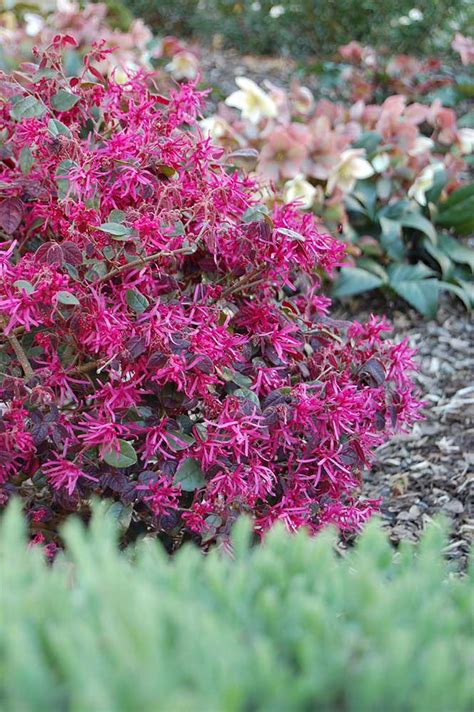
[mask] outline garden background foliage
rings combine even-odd
[[[55,712],[61,710],[166,710],[173,712],[268,710],[340,710],[345,712],[418,710],[470,712],[474,702],[472,676],[473,572],[462,579],[449,574],[442,553],[444,537],[440,526],[432,523],[418,548],[405,544],[395,554],[377,524],[368,525],[355,547],[342,557],[334,551],[335,537],[327,531],[315,539],[302,532],[292,537],[278,525],[262,545],[249,549],[250,524],[240,519],[232,535],[233,558],[215,549],[205,558],[196,547],[185,546],[170,560],[159,543],[146,538],[134,548],[120,553],[115,545],[111,518],[98,511],[88,528],[70,519],[65,531],[66,549],[50,567],[37,547],[26,549],[23,520],[16,505],[3,517],[0,534],[0,565],[3,577],[0,632],[0,703],[3,709]]]

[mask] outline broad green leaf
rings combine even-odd
[[[48,129],[51,135],[55,137],[60,136],[64,136],[67,138],[72,138],[72,134],[69,128],[63,123],[56,119],[50,119],[48,122]]]
[[[117,524],[120,533],[123,534],[128,530],[131,522],[133,511],[132,505],[125,505],[120,501],[107,500],[104,504],[104,516],[111,518],[113,522]]]
[[[115,239],[120,239],[124,240],[130,237],[132,232],[131,228],[125,226],[119,223],[113,222],[107,222],[96,228],[101,231],[111,235]]]
[[[414,212],[406,212],[401,217],[399,221],[402,226],[415,229],[423,233],[435,244],[436,242],[436,230],[430,220],[429,220],[420,213]]]
[[[405,247],[402,238],[401,222],[381,216],[380,219],[381,233],[380,238],[380,242],[389,257],[393,260],[401,260],[405,255]]]
[[[126,301],[129,307],[138,314],[142,313],[149,307],[149,302],[147,298],[135,289],[126,289]]]
[[[79,305],[80,303],[78,299],[71,293],[63,290],[58,292],[56,296],[59,303],[66,305]]]
[[[426,317],[433,318],[436,314],[438,306],[439,288],[439,280],[427,276],[433,274],[431,270],[421,263],[415,265],[403,265],[394,264],[389,266],[388,270],[390,287],[401,297]]]
[[[474,182],[462,186],[453,191],[445,201],[439,205],[440,211],[444,211],[451,208],[461,202],[465,201],[465,200],[474,196]]]
[[[175,485],[180,484],[183,491],[193,491],[205,485],[206,481],[199,462],[193,458],[187,458],[178,468],[174,476],[173,481]]]
[[[382,141],[382,135],[375,131],[366,131],[352,144],[354,148],[364,148],[368,154],[372,153]]]
[[[279,233],[280,233],[292,239],[300,242],[304,242],[305,240],[304,236],[297,232],[291,229],[285,228],[279,228],[275,231]]]
[[[468,290],[458,285],[448,282],[441,281],[440,284],[440,288],[451,292],[455,294],[462,302],[467,310],[470,311],[474,306],[474,300],[473,295],[470,294]]]
[[[80,100],[80,97],[70,92],[61,89],[55,94],[53,96],[51,101],[52,105],[57,111],[64,112],[68,111],[74,107],[76,103]]]
[[[187,449],[195,443],[194,437],[178,431],[166,431],[165,438],[171,450],[176,452]]]
[[[34,164],[34,160],[35,160],[31,151],[28,146],[24,146],[21,150],[19,157],[19,165],[21,170],[23,174],[27,176],[30,172]]]
[[[458,189],[451,194],[447,201],[440,205],[440,211],[436,218],[436,222],[446,228],[451,228],[461,235],[474,233],[474,182]]]
[[[356,267],[342,267],[339,276],[336,281],[332,291],[332,295],[339,298],[362,293],[382,286],[384,282],[380,277],[364,269]]]
[[[369,257],[361,257],[357,263],[357,267],[368,271],[378,276],[385,282],[387,281],[387,273],[380,263],[373,259]]]
[[[39,101],[34,97],[29,95],[30,96],[14,97],[13,105],[10,110],[10,114],[13,119],[20,121],[23,119],[35,118],[39,118],[45,114],[47,110],[44,104]]]
[[[453,265],[450,259],[445,252],[442,251],[438,245],[434,245],[427,237],[423,237],[423,247],[430,256],[439,264],[443,277],[445,278],[449,275],[453,268]]]
[[[125,217],[125,211],[116,209],[111,210],[111,211],[109,215],[108,222],[111,223],[121,223],[124,221]]]
[[[34,286],[28,281],[20,279],[14,282],[14,286],[18,289],[22,291],[24,291],[28,294],[32,294],[35,290]]]
[[[125,468],[137,463],[137,454],[132,444],[124,440],[120,439],[118,440],[119,446],[119,451],[111,450],[106,451],[103,455],[103,458],[106,463],[113,467],[120,468]]]
[[[242,217],[243,221],[247,223],[260,220],[263,218],[267,219],[271,219],[269,213],[268,209],[265,205],[261,204],[256,205],[252,206],[245,211]]]
[[[442,234],[439,237],[439,245],[442,251],[452,259],[453,261],[469,265],[470,269],[474,272],[474,250],[466,245],[463,244],[458,240],[450,235]]]
[[[256,393],[245,387],[241,387],[234,391],[233,395],[240,399],[247,400],[251,401],[256,406],[260,407],[260,402],[258,397]]]

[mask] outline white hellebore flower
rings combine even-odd
[[[307,209],[311,207],[314,201],[317,189],[306,180],[301,173],[294,178],[287,181],[284,185],[284,199],[287,204],[294,201],[299,201],[302,208]]]
[[[240,90],[231,94],[225,101],[227,105],[241,110],[243,118],[248,120],[255,124],[259,123],[262,118],[274,118],[277,114],[277,106],[274,100],[266,93],[253,81],[244,77],[237,77],[235,81]]]
[[[438,163],[427,165],[423,170],[422,170],[408,190],[408,197],[412,198],[418,202],[421,206],[425,206],[427,204],[426,193],[430,190],[434,183],[435,174],[438,170],[442,169],[442,165]]]
[[[29,36],[34,37],[40,33],[43,28],[45,24],[44,19],[39,15],[34,13],[26,12],[24,15],[24,25],[25,33]]]
[[[357,180],[368,178],[374,174],[374,169],[366,158],[364,149],[347,149],[341,153],[339,160],[330,173],[327,185],[327,194],[331,194],[337,186],[345,193],[351,192],[354,187]]]
[[[420,155],[431,150],[434,146],[434,142],[431,138],[421,135],[416,138],[416,139],[412,148],[407,152],[411,156],[415,156]]]
[[[198,70],[198,61],[196,57],[193,53],[186,50],[182,50],[174,55],[171,62],[166,65],[165,69],[170,72],[175,79],[179,80],[183,79],[192,80],[197,76]]]
[[[470,128],[461,128],[458,132],[458,136],[460,143],[460,149],[462,154],[466,155],[472,153],[474,149],[474,129]]]
[[[222,118],[218,116],[211,116],[200,121],[199,124],[204,136],[209,137],[216,142],[232,131],[228,123]]]
[[[382,173],[389,167],[390,163],[390,158],[389,153],[383,152],[376,155],[372,160],[372,165],[377,173]]]

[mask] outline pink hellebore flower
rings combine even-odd
[[[342,152],[339,161],[330,174],[327,185],[327,194],[331,194],[336,187],[340,188],[344,193],[348,193],[352,191],[357,180],[368,178],[374,174],[374,169],[366,158],[364,149],[348,149]]]
[[[466,66],[470,64],[474,63],[474,41],[472,38],[463,36],[460,32],[457,32],[453,41],[451,45],[452,49],[456,51],[460,56],[462,63]]]
[[[258,167],[261,174],[267,179],[276,181],[280,178],[294,178],[300,173],[302,164],[307,155],[307,148],[310,137],[307,128],[298,124],[293,124],[287,127],[279,126],[273,129],[261,151]]]

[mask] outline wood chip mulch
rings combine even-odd
[[[417,423],[410,434],[396,437],[378,449],[375,467],[367,474],[364,494],[369,497],[382,497],[381,513],[383,523],[395,545],[402,540],[416,542],[427,523],[436,515],[441,514],[450,521],[450,541],[445,553],[461,569],[465,569],[474,537],[474,324],[471,317],[450,301],[443,305],[436,320],[426,321],[413,312],[395,312],[392,316],[396,340],[407,337],[411,345],[418,350],[419,372],[414,376],[427,404],[424,410],[425,419]]]

